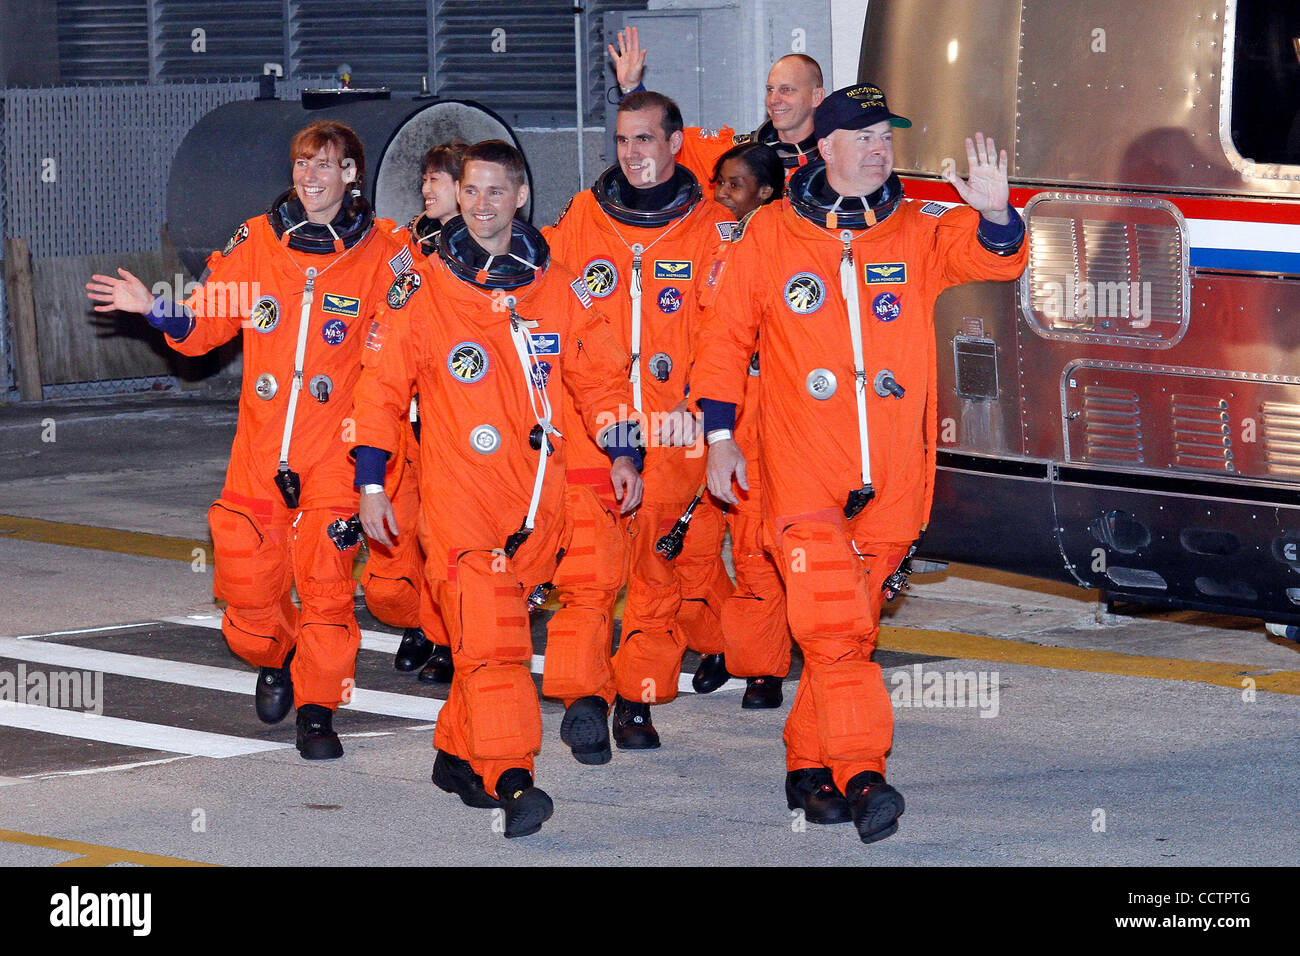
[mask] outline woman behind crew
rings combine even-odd
[[[782,681],[789,669],[791,637],[786,620],[784,592],[776,567],[762,547],[759,526],[761,507],[757,477],[758,468],[754,468],[749,492],[728,512],[726,520],[731,537],[737,589],[721,610],[727,672],[746,679],[747,688],[741,703],[745,709],[775,708],[782,703]],[[784,192],[785,169],[777,152],[763,143],[738,144],[719,157],[712,176],[716,200],[731,210],[742,223],[759,207],[780,200]],[[737,423],[736,438],[755,462],[757,452],[756,417],[757,387],[747,389],[745,404]],[[758,374],[758,353],[751,363],[751,376]]]
[[[732,210],[738,220],[742,220],[760,206],[780,199],[784,193],[785,173],[780,157],[774,150],[764,144],[751,142],[735,146],[720,156],[714,168],[712,179],[716,201]]]

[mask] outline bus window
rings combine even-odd
[[[1232,61],[1231,136],[1236,150],[1245,160],[1258,164],[1300,165],[1300,5],[1293,0],[1238,0]]]

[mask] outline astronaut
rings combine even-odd
[[[739,134],[730,126],[709,130],[693,127],[686,127],[678,161],[692,171],[705,185],[705,194],[715,199],[711,174],[719,157],[735,145],[751,142],[763,143],[776,151],[786,171],[787,179],[799,169],[820,158],[813,126],[813,112],[825,95],[822,70],[817,61],[806,54],[792,53],[778,59],[771,67],[766,82],[764,104],[769,118],[752,133]],[[618,34],[618,50],[612,44],[607,48],[613,60],[620,90],[624,96],[644,88],[641,84],[646,54],[640,46],[637,27],[629,27]]]
[[[370,541],[370,556],[360,580],[369,611],[385,623],[405,628],[393,662],[397,670],[408,672],[419,668],[418,679],[425,683],[450,683],[454,668],[448,637],[424,574],[425,557],[420,549],[416,530],[419,511],[419,431],[418,398],[412,401],[409,427],[403,429],[404,449],[392,457],[385,479],[398,523],[407,533],[397,536],[394,548]],[[434,255],[441,225],[458,215],[457,187],[460,176],[461,158],[467,143],[453,142],[432,147],[422,158],[420,191],[425,205],[399,232],[408,239],[413,263],[416,257]]]
[[[631,405],[631,392],[617,345],[582,281],[552,259],[542,234],[513,216],[529,195],[519,151],[501,141],[485,141],[465,150],[460,185],[460,216],[444,225],[435,254],[395,280],[367,338],[366,369],[357,391],[356,480],[363,490],[360,516],[368,536],[386,546],[402,531],[381,482],[385,456],[396,453],[412,390],[422,396],[420,534],[429,576],[451,640],[455,671],[449,695],[436,723],[433,783],[473,807],[503,809],[505,837],[534,834],[553,811],[552,799],[533,782],[533,756],[541,747],[541,712],[529,665],[533,651],[526,602],[527,590],[552,578],[558,553],[568,545],[563,505],[568,450],[585,435],[604,450],[607,484],[623,510],[633,510],[641,500],[640,454],[630,446],[630,424],[619,417]],[[559,413],[553,406],[562,391],[571,397],[573,414]]]
[[[880,87],[865,83],[832,92],[815,111],[815,132],[824,162],[808,165],[790,180],[787,201],[757,210],[730,254],[714,304],[705,317],[701,349],[690,379],[709,445],[708,478],[711,492],[730,504],[748,487],[746,461],[732,434],[735,410],[742,401],[756,334],[762,363],[759,408],[764,525],[786,587],[790,628],[806,662],[785,731],[788,806],[816,824],[852,821],[865,844],[895,833],[905,801],[884,776],[894,717],[879,666],[870,660],[878,632],[883,585],[899,568],[929,519],[937,437],[934,302],[943,289],[966,281],[1015,279],[1027,262],[1023,223],[1009,202],[1006,153],[979,134],[966,142],[970,181],[945,174],[967,206],[907,201],[893,169],[892,128],[912,125],[889,110]]]
[[[354,614],[353,551],[339,551],[325,534],[330,522],[356,512],[357,500],[346,443],[366,329],[399,265],[400,246],[375,224],[369,204],[360,196],[366,168],[362,146],[354,131],[335,122],[317,122],[300,131],[291,142],[292,187],[273,202],[267,213],[242,223],[223,249],[209,256],[206,280],[183,305],[150,295],[141,281],[122,268],[116,277],[95,275],[86,287],[97,311],[123,310],[144,314],[177,352],[202,355],[243,330],[244,367],[237,428],[223,490],[208,512],[215,553],[214,595],[227,602],[221,628],[232,651],[259,668],[255,703],[259,719],[274,724],[297,706],[297,747],[304,759],[336,759],[344,751],[332,724],[333,710],[350,699],[360,635]],[[301,610],[290,598],[296,584]]]
[[[782,683],[790,668],[792,640],[786,616],[785,592],[774,560],[764,547],[761,529],[762,506],[757,469],[749,469],[749,490],[739,492],[726,515],[737,587],[723,607],[721,616],[726,666],[730,674],[745,678],[747,686],[741,702],[742,709],[777,708],[783,700]],[[784,193],[785,174],[777,151],[760,143],[750,142],[735,146],[717,159],[713,177],[716,199],[729,208],[740,222],[731,244],[722,246],[708,274],[720,276],[726,266],[728,253],[741,238],[746,221],[761,206],[780,201]],[[756,350],[750,361],[743,402],[737,413],[735,438],[747,462],[759,461],[757,414],[761,360]],[[719,285],[715,283],[702,289],[701,304],[711,304]]]
[[[683,650],[689,645],[706,656],[701,678],[712,688],[726,681],[719,609],[733,589],[721,559],[723,524],[718,510],[695,516],[681,553],[670,562],[654,551],[658,538],[670,530],[704,482],[702,449],[650,447],[646,459],[644,503],[632,521],[619,519],[601,469],[601,450],[579,437],[571,452],[566,506],[577,526],[574,546],[566,552],[554,579],[561,607],[550,621],[543,693],[563,699],[567,709],[561,735],[580,763],[599,764],[611,759],[607,714],[612,701],[614,742],[622,749],[652,749],[661,745],[648,706],[675,698]],[[685,403],[686,375],[694,356],[697,308],[695,290],[717,246],[729,238],[734,223],[727,209],[703,197],[698,179],[674,160],[682,140],[682,120],[676,104],[661,94],[642,90],[625,98],[619,108],[616,132],[618,163],[604,171],[591,189],[577,194],[548,235],[554,257],[580,273],[587,289],[609,317],[621,348],[637,414],[653,417]],[[610,662],[614,602],[626,578],[628,587],[619,651]]]

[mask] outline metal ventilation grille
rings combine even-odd
[[[1038,215],[1034,220],[1029,235],[1029,264],[1027,270],[1030,307],[1035,314],[1047,316],[1051,328],[1075,328],[1075,322],[1072,311],[1064,301],[1064,276],[1071,275],[1077,279],[1077,269],[1075,221],[1071,219]]]
[[[64,84],[96,82],[145,82],[150,79],[148,17],[147,0],[126,0],[119,2],[104,0],[58,0],[58,39],[60,75]]]
[[[1159,200],[1042,194],[1026,205],[1030,260],[1021,284],[1022,306],[1032,327],[1046,337],[1081,342],[1155,348],[1169,348],[1184,335],[1188,317],[1188,255],[1185,224],[1174,206]]]
[[[1172,394],[1171,408],[1174,462],[1178,467],[1234,472],[1234,456],[1230,434],[1228,403],[1226,399],[1209,396],[1182,394]]]
[[[1118,462],[1139,464],[1143,462],[1143,447],[1140,408],[1138,394],[1128,389],[1089,385],[1084,388],[1083,406],[1084,460]]]
[[[165,80],[194,78],[245,77],[263,75],[268,64],[278,64],[284,73],[289,73],[285,60],[283,0],[226,0],[220,4],[205,0],[167,0],[158,5],[153,25],[154,40],[157,53],[157,79]]]
[[[1261,436],[1264,449],[1266,466],[1268,474],[1292,476],[1300,475],[1300,405],[1264,401],[1261,405]]]
[[[335,0],[289,0],[291,67],[294,73],[333,76],[342,64],[352,67],[352,87],[390,86],[396,92],[416,93],[428,69],[427,0],[389,0],[381,5],[340,3]],[[485,12],[478,27],[484,35],[490,32],[490,21]]]

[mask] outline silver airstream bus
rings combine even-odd
[[[895,137],[896,166],[909,196],[941,202],[959,201],[938,173],[950,157],[965,171],[963,138],[981,129],[1009,152],[1012,198],[1029,225],[1030,260],[1020,283],[977,283],[950,290],[939,301],[939,469],[934,512],[921,554],[1076,583],[1126,601],[1254,616],[1276,624],[1300,624],[1300,4],[1294,0],[870,0],[858,73],[886,89],[891,108],[916,124]]]

